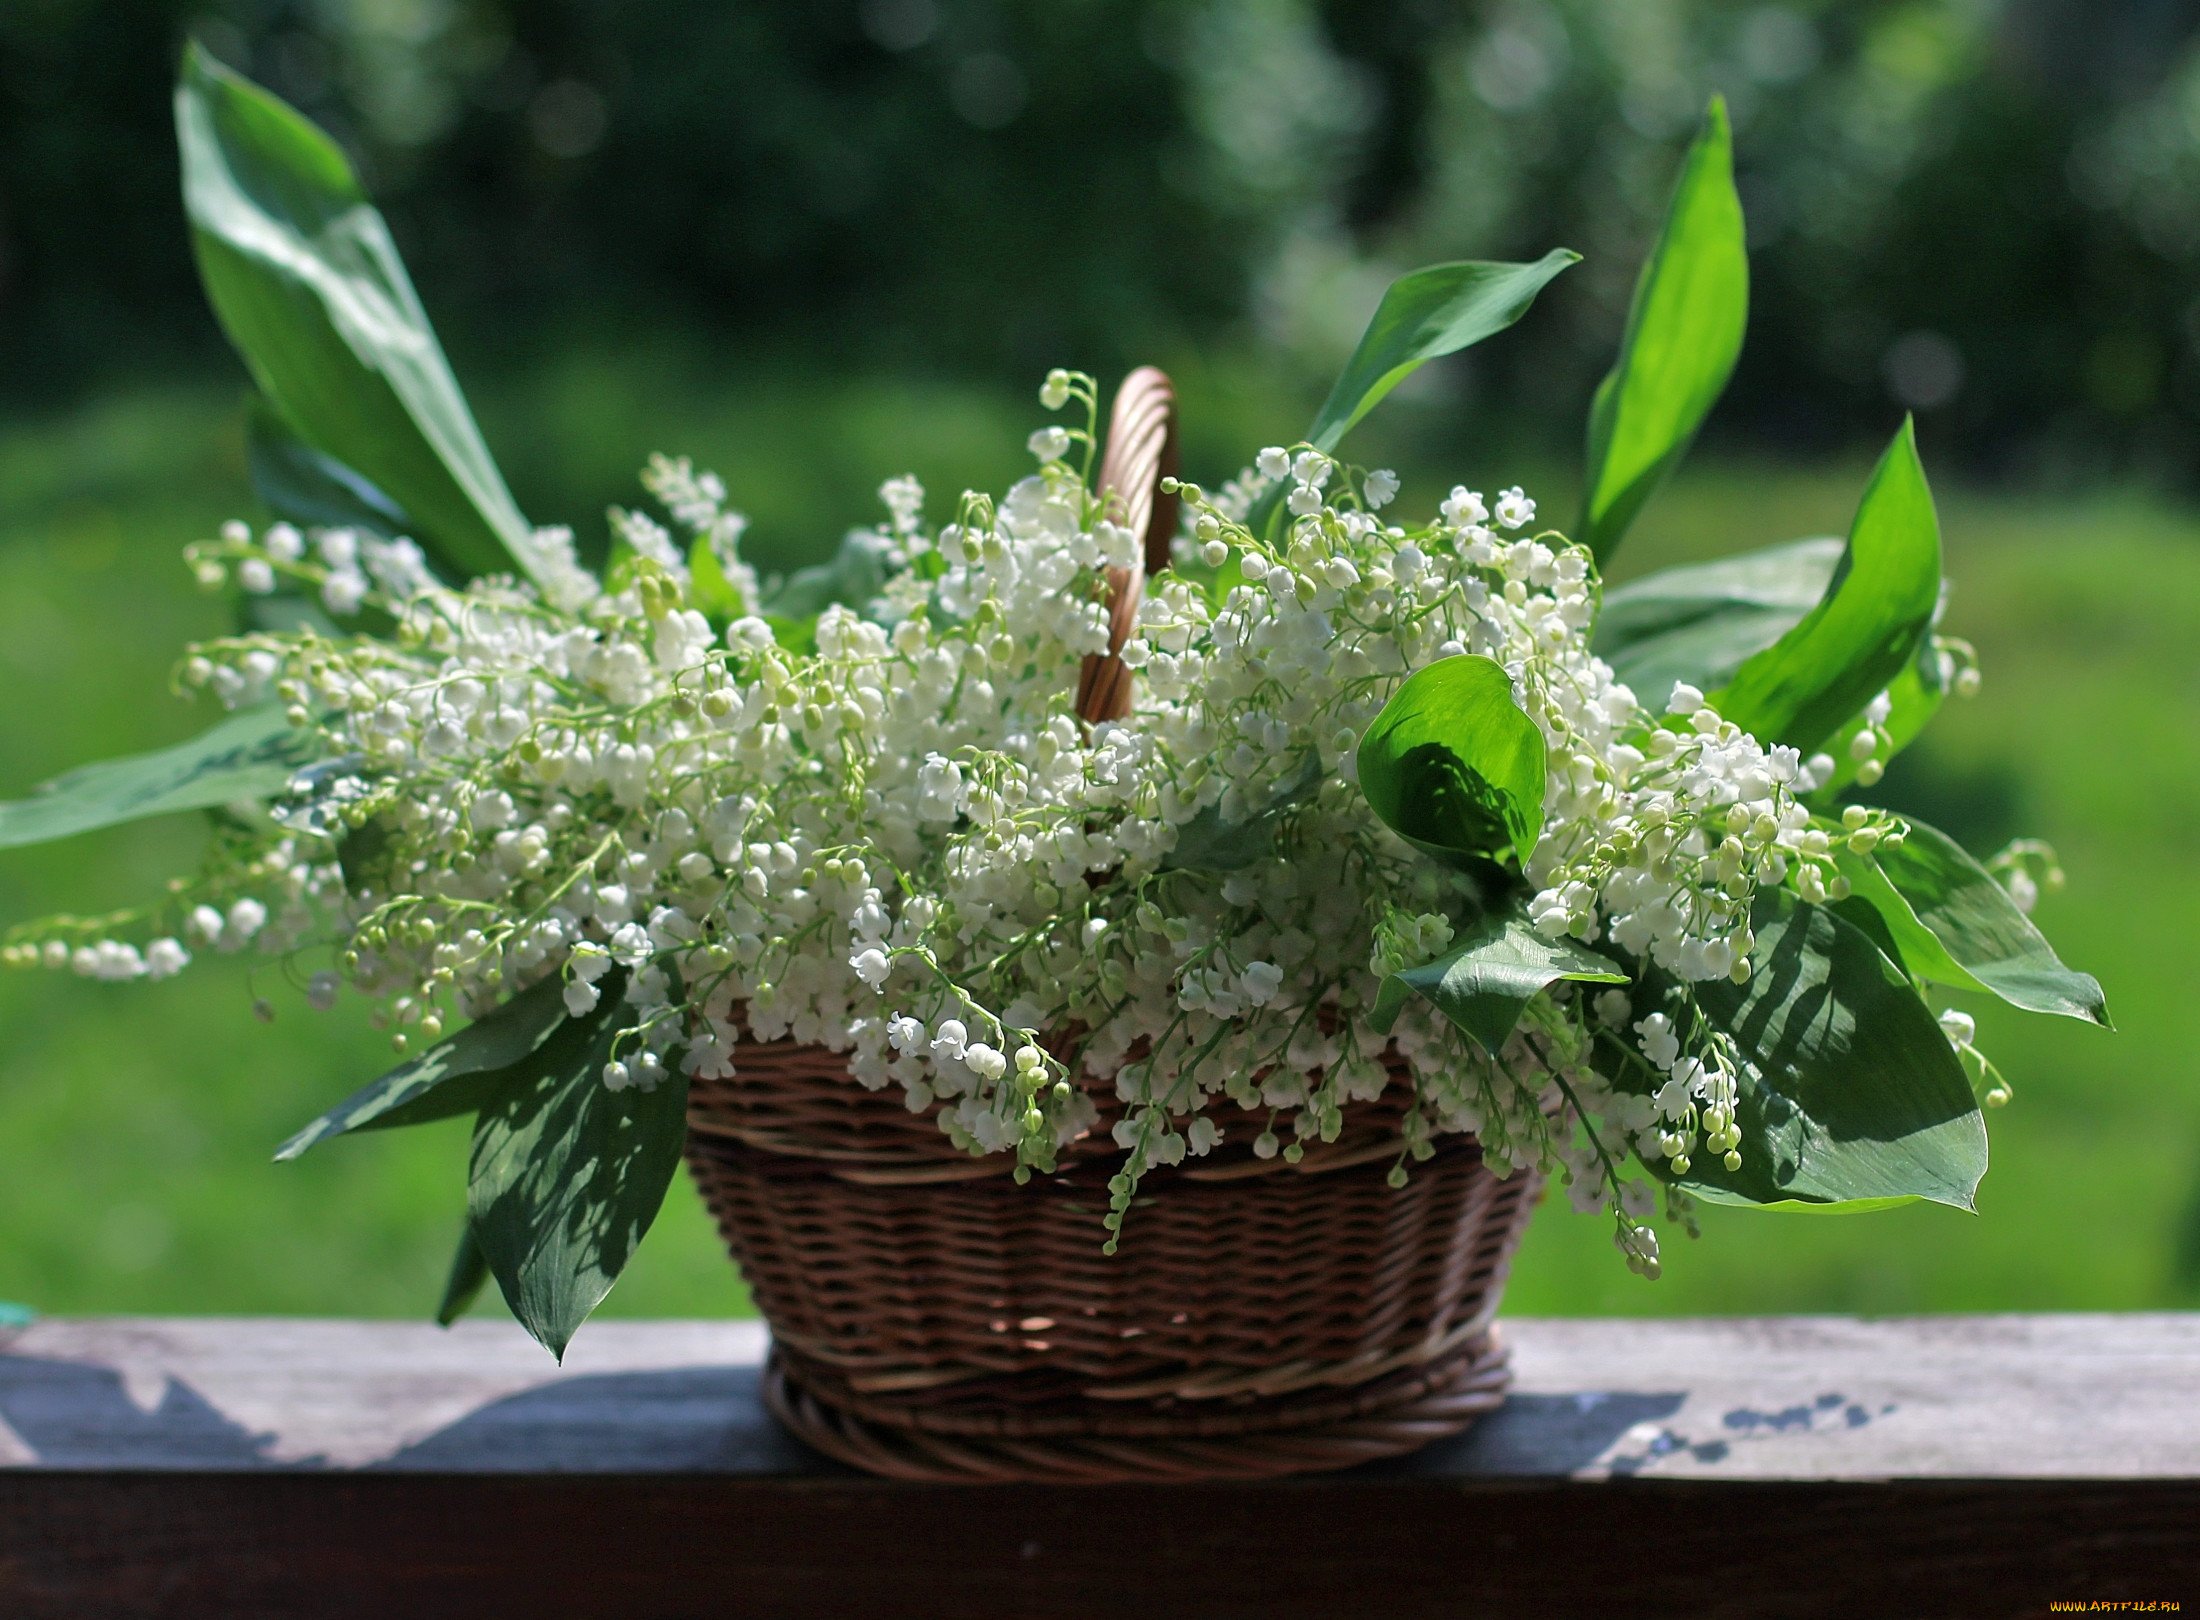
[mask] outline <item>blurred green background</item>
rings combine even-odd
[[[1992,1120],[1993,1162],[1975,1219],[1934,1207],[1834,1220],[1714,1211],[1652,1286],[1620,1267],[1605,1222],[1541,1213],[1509,1296],[1520,1312],[2145,1308],[2200,1301],[2200,1111],[2188,922],[2200,896],[2200,217],[2200,5],[1977,0],[1742,6],[1705,1],[821,0],[811,7],[733,8],[698,0],[9,0],[0,33],[0,798],[86,759],[186,736],[201,721],[164,694],[181,644],[227,627],[231,606],[192,589],[178,549],[254,506],[243,461],[242,378],[197,294],[176,196],[166,90],[188,30],[336,130],[371,178],[524,509],[589,530],[656,448],[722,471],[767,566],[800,560],[872,514],[881,479],[914,470],[942,502],[1018,475],[1043,368],[1162,362],[1181,387],[1190,473],[1215,480],[1307,420],[1389,273],[1426,258],[1527,256],[1560,241],[1589,254],[1512,334],[1426,372],[1354,440],[1426,506],[1453,482],[1527,485],[1559,519],[1572,511],[1579,425],[1679,147],[1713,88],[1734,106],[1755,279],[1749,352],[1696,457],[1629,539],[1617,575],[1845,525],[1870,458],[1909,408],[1938,483],[1955,591],[1946,628],[1979,646],[1985,691],[1949,708],[1881,789],[1986,853],[2020,832],[2053,840],[2071,879],[2040,915],[2067,958],[2103,979],[2119,1033],[1976,1008],[2018,1097]],[[224,959],[167,984],[116,989],[43,974],[0,977],[0,1297],[51,1311],[424,1313],[434,1301],[462,1206],[463,1127],[367,1136],[275,1168],[272,1144],[387,1061],[379,1038]],[[0,856],[0,920],[124,903],[190,861],[200,833],[187,817]],[[608,1308],[652,1316],[741,1310],[739,1285],[684,1182]]]

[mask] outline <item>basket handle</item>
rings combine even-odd
[[[1143,365],[1125,377],[1114,398],[1098,483],[1100,495],[1118,521],[1141,539],[1142,557],[1128,568],[1107,571],[1110,624],[1108,652],[1086,657],[1080,675],[1076,713],[1089,724],[1122,718],[1130,710],[1130,672],[1119,655],[1135,624],[1146,575],[1166,569],[1178,519],[1179,497],[1160,488],[1162,478],[1176,474],[1179,454],[1174,389],[1167,376],[1157,368]]]

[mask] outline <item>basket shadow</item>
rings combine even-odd
[[[760,1369],[754,1366],[697,1366],[566,1377],[483,1404],[449,1425],[371,1465],[383,1471],[805,1474],[843,1471],[788,1435],[761,1406]]]

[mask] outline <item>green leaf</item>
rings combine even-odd
[[[1465,349],[1511,326],[1526,313],[1544,286],[1581,257],[1568,249],[1555,249],[1533,263],[1466,261],[1428,265],[1396,279],[1386,290],[1371,321],[1308,431],[1307,441],[1324,452],[1333,452],[1348,432],[1407,377],[1427,361]],[[1246,524],[1256,536],[1270,533],[1282,512],[1288,484],[1278,481],[1255,503]]]
[[[83,766],[37,788],[23,800],[0,804],[0,849],[38,843],[158,815],[271,797],[281,792],[300,767],[312,761],[317,745],[312,733],[293,729],[279,705],[236,712],[195,738],[164,749]]]
[[[469,1201],[470,1224],[510,1307],[530,1333],[560,1358],[573,1333],[608,1292],[656,1215],[677,1165],[685,1136],[686,1076],[675,1071],[650,1091],[610,1091],[600,1075],[622,1023],[620,997],[607,988],[601,1006],[586,1019],[572,1020],[529,1062],[523,1079],[483,1109],[475,1128]]]
[[[1850,880],[1850,897],[1834,906],[1838,913],[1873,938],[1875,944],[1913,977],[1955,989],[1982,991],[1986,988],[1951,956],[1937,936],[1920,921],[1915,912],[1872,857],[1837,847],[1835,858],[1840,872]]]
[[[1638,278],[1618,358],[1596,391],[1589,416],[1585,505],[1578,538],[1601,563],[1608,559],[1645,503],[1683,456],[1723,390],[1740,354],[1747,317],[1748,269],[1742,213],[1733,178],[1731,133],[1723,100],[1714,97],[1673,190],[1661,233]]]
[[[489,1277],[488,1262],[468,1222],[462,1228],[435,1319],[440,1326],[449,1327],[470,1309]]]
[[[1751,921],[1757,937],[1752,976],[1745,987],[1723,980],[1692,987],[1707,1022],[1731,1036],[1743,1060],[1737,1121],[1742,1134],[1742,1168],[1729,1173],[1716,1155],[1700,1150],[1679,1185],[1712,1201],[1776,1206],[1784,1202],[1820,1205],[1920,1198],[1969,1210],[1987,1163],[1986,1130],[1969,1082],[1931,1010],[1867,935],[1828,909],[1804,904],[1782,889],[1763,893]]]
[[[1866,487],[1839,564],[1819,604],[1772,646],[1751,657],[1712,701],[1721,714],[1768,744],[1790,743],[1807,755],[1833,736],[1916,657],[1938,610],[1942,586],[1940,532],[1932,497],[1916,452],[1913,424],[1907,418]]]
[[[811,623],[830,605],[845,605],[861,613],[884,588],[888,576],[876,542],[857,531],[846,536],[831,559],[770,581],[763,589],[758,611],[767,618],[800,624]]]
[[[1891,702],[1888,716],[1881,726],[1882,742],[1874,756],[1884,765],[1910,745],[1938,712],[1951,687],[1935,637],[1930,633],[1921,641],[1916,655],[1886,687]],[[1867,725],[1861,713],[1831,737],[1824,747],[1836,763],[1835,772],[1811,795],[1814,802],[1830,803],[1857,779],[1863,762],[1850,756],[1849,744]]]
[[[361,1089],[285,1141],[275,1152],[277,1162],[293,1160],[320,1142],[355,1130],[393,1128],[474,1112],[514,1078],[514,1070],[542,1048],[566,1018],[561,978],[552,975]]]
[[[1517,914],[1483,917],[1450,951],[1428,963],[1386,976],[1370,1019],[1378,1031],[1387,1033],[1411,994],[1422,995],[1494,1057],[1501,1052],[1528,1001],[1557,981],[1626,984],[1628,975],[1610,960],[1570,940],[1548,941]]]
[[[1922,976],[1963,988],[1982,988],[2025,1010],[2077,1018],[2109,1028],[2102,988],[2093,976],[2068,968],[1995,878],[1946,834],[1913,819],[1899,848],[1880,847],[1871,858],[1910,916],[1943,949],[1928,965],[1911,958],[1909,965]],[[1888,917],[1889,926],[1908,959],[1911,941],[1902,925]]]
[[[1427,361],[1464,349],[1514,324],[1528,310],[1543,287],[1581,257],[1568,249],[1555,249],[1534,263],[1457,262],[1427,266],[1404,275],[1387,287],[1378,308],[1309,431],[1307,441],[1324,452],[1333,451],[1347,433],[1396,386]]]
[[[1323,781],[1319,758],[1309,755],[1294,772],[1277,784],[1260,809],[1235,822],[1224,820],[1219,805],[1209,806],[1179,827],[1176,845],[1162,863],[1162,870],[1238,871],[1270,856],[1285,812],[1313,796]]]
[[[690,583],[688,593],[690,604],[709,618],[715,627],[721,628],[750,612],[750,605],[728,577],[707,534],[694,539],[689,556]]]
[[[1822,599],[1845,545],[1839,538],[1819,537],[1782,543],[1721,561],[1664,569],[1605,592],[1595,627],[1593,647],[1647,705],[1661,706],[1674,683],[1684,681],[1708,692],[1727,682],[1753,654],[1771,647]]]
[[[255,396],[247,413],[247,464],[256,493],[276,516],[306,527],[363,529],[390,539],[410,532],[413,525],[399,506],[354,469],[307,444],[264,397]]]
[[[185,200],[201,275],[217,316],[269,402],[306,445],[355,473],[409,515],[412,534],[439,563],[462,577],[531,565],[530,533],[474,423],[387,229],[337,145],[293,108],[218,63],[196,44],[187,49],[175,98]]]
[[[1476,654],[1439,659],[1411,676],[1396,691],[1364,735],[1358,749],[1358,780],[1373,810],[1399,834],[1429,854],[1481,856],[1510,846],[1525,862],[1540,833],[1546,784],[1546,747],[1539,730],[1514,699],[1511,680],[1495,661]]]
[[[352,828],[339,840],[336,853],[346,888],[356,897],[365,893],[374,873],[374,869],[388,848],[391,830],[387,820],[377,818]]]

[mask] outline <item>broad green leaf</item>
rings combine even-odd
[[[1748,303],[1748,267],[1741,207],[1734,187],[1731,136],[1724,101],[1714,97],[1673,190],[1661,233],[1638,278],[1617,361],[1595,392],[1588,423],[1585,507],[1577,538],[1602,562],[1608,559],[1647,500],[1684,455],[1731,375],[1742,346]]]
[[[1395,831],[1426,852],[1475,857],[1511,847],[1525,862],[1540,833],[1546,784],[1546,747],[1539,730],[1514,699],[1511,680],[1493,659],[1461,654],[1424,667],[1401,684],[1361,739],[1358,751],[1358,780],[1371,806]]]
[[[1763,893],[1751,921],[1757,937],[1752,976],[1745,987],[1723,980],[1692,987],[1707,1022],[1730,1035],[1744,1062],[1737,1119],[1742,1135],[1742,1168],[1730,1173],[1715,1155],[1699,1150],[1680,1186],[1712,1201],[1776,1206],[1784,1202],[1824,1205],[1916,1197],[1970,1210],[1987,1162],[1986,1130],[1971,1087],[1933,1013],[1868,936],[1830,910],[1804,904],[1782,889]]]
[[[1916,655],[1886,687],[1890,700],[1889,714],[1881,727],[1884,741],[1873,757],[1886,764],[1911,744],[1937,714],[1951,687],[1940,649],[1930,633],[1921,641]],[[1860,714],[1828,739],[1825,748],[1837,765],[1833,775],[1812,795],[1814,802],[1830,802],[1857,780],[1863,762],[1849,755],[1851,740],[1865,728],[1865,718]]]
[[[2064,966],[2044,937],[1990,873],[1945,834],[1913,819],[1899,848],[1880,847],[1871,857],[1920,925],[1944,948],[1945,957],[1969,976],[1973,985],[1987,990],[2025,1010],[2077,1018],[2108,1027],[2105,999],[2097,979]],[[1937,975],[1915,962],[1911,963],[1925,977]],[[1900,927],[1893,928],[1899,942],[1904,936]]]
[[[1445,954],[1423,965],[1388,975],[1383,982],[1370,1020],[1378,1031],[1388,1032],[1411,994],[1422,995],[1493,1057],[1502,1051],[1528,1001],[1557,981],[1626,984],[1628,976],[1615,963],[1570,940],[1550,941],[1538,933],[1521,916],[1514,914],[1482,918]]]
[[[1555,249],[1534,263],[1457,262],[1427,266],[1402,276],[1387,288],[1374,315],[1308,433],[1308,442],[1324,452],[1334,451],[1347,432],[1404,379],[1429,360],[1464,349],[1512,325],[1525,314],[1543,287],[1581,257],[1568,249]]]
[[[887,580],[886,568],[875,543],[859,532],[847,535],[831,559],[772,580],[764,586],[758,612],[777,625],[785,620],[791,633],[799,634],[813,628],[815,619],[830,605],[842,604],[860,613],[881,593]]]
[[[1391,283],[1340,376],[1309,428],[1307,441],[1324,452],[1333,452],[1348,432],[1407,377],[1428,361],[1465,349],[1511,326],[1526,313],[1543,287],[1580,258],[1579,253],[1557,248],[1533,263],[1470,261],[1436,264],[1412,271]],[[1247,519],[1254,534],[1266,534],[1281,510],[1287,487],[1280,482],[1261,497]]]
[[[510,1307],[530,1333],[560,1358],[573,1333],[608,1292],[656,1215],[678,1163],[685,1136],[686,1076],[675,1071],[650,1092],[608,1090],[601,1074],[625,1015],[619,997],[608,988],[596,1013],[567,1023],[519,1072],[519,1079],[482,1110],[475,1128],[469,1196],[471,1227]]]
[[[275,1152],[277,1162],[295,1159],[321,1141],[356,1130],[390,1128],[477,1112],[513,1076],[514,1066],[524,1063],[550,1039],[566,1017],[561,979],[552,975],[361,1089],[285,1141]]]
[[[708,536],[703,534],[694,540],[689,553],[690,583],[688,593],[690,604],[720,628],[748,613],[752,607],[728,577]]]
[[[480,435],[383,221],[338,147],[303,115],[193,46],[187,49],[175,98],[185,200],[201,274],[215,312],[267,399],[304,444],[354,473],[408,515],[412,534],[437,561],[460,577],[531,566],[530,533]]]
[[[1724,560],[1663,570],[1606,591],[1595,626],[1593,647],[1648,706],[1662,706],[1674,682],[1684,681],[1708,692],[1730,680],[1750,656],[1776,643],[1821,600],[1845,545],[1839,538],[1819,537],[1783,543]]]
[[[1916,452],[1913,425],[1907,418],[1868,483],[1839,562],[1819,604],[1772,646],[1752,656],[1712,701],[1721,714],[1768,744],[1789,744],[1808,754],[1831,738],[1916,657],[1937,612],[1942,586],[1940,533],[1932,497]]]
[[[439,1325],[449,1327],[470,1309],[489,1277],[488,1262],[475,1238],[470,1222],[463,1225],[435,1318]]]
[[[265,397],[254,397],[247,416],[247,465],[256,492],[274,515],[305,527],[361,529],[390,539],[410,532],[414,526],[395,502],[356,471],[305,442]]]
[[[1840,914],[1872,937],[1881,950],[1915,977],[1950,988],[1983,991],[1987,988],[1950,955],[1941,940],[1918,918],[1913,908],[1886,876],[1874,858],[1838,849],[1835,862],[1852,887],[1850,897],[1835,907]]]
[[[1271,855],[1284,812],[1314,795],[1323,779],[1318,758],[1309,755],[1295,772],[1276,785],[1259,809],[1238,821],[1225,821],[1218,806],[1209,806],[1178,828],[1177,843],[1162,863],[1162,870],[1238,871]]]
[[[280,706],[265,706],[237,712],[195,738],[164,749],[83,766],[41,786],[23,800],[0,804],[0,849],[38,843],[158,815],[271,797],[281,792],[301,766],[311,762],[318,745],[311,733],[293,729]]]

